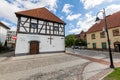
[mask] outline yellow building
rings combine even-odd
[[[101,49],[106,49],[107,51],[108,47],[107,40],[107,36],[105,31],[102,30],[105,29],[105,25],[104,20],[100,20],[102,21],[99,23],[94,24],[87,32],[87,45],[88,49],[99,49],[103,50]],[[110,45],[112,50],[115,51],[119,51],[120,53],[120,11],[118,12],[113,14],[106,17],[108,27],[108,31],[110,39]]]

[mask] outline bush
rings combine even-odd
[[[77,46],[87,46],[87,42],[81,39],[76,39],[75,44]]]
[[[8,51],[10,49],[6,46],[3,46],[1,41],[0,44],[0,53],[4,51]]]

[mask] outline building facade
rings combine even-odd
[[[78,34],[75,34],[75,38],[84,40],[85,42],[86,40],[86,32],[82,31]]]
[[[102,49],[107,50],[108,48],[107,36],[106,34],[105,27],[105,23],[103,19],[100,23],[97,23],[92,26],[87,32],[87,47],[90,49],[99,49],[104,50]],[[110,44],[111,48],[113,51],[117,51],[120,52],[120,12],[118,12],[111,15],[106,17],[108,27],[108,31],[110,39]]]
[[[58,52],[65,52],[65,22],[63,21],[59,18],[53,14],[48,10],[45,8],[36,8],[38,9],[34,9],[25,11],[17,12],[15,13],[18,19],[17,34],[16,46],[15,53],[16,55],[27,54],[36,54],[41,53]]]
[[[7,39],[7,32],[10,28],[4,24],[5,23],[0,22],[0,41],[2,44],[4,46]]]
[[[7,33],[7,46],[11,48],[15,48],[15,45],[16,39],[15,39],[12,37],[16,36],[16,31],[11,31],[10,29]]]

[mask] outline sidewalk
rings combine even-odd
[[[109,61],[110,63],[109,52],[98,51],[88,50],[74,50],[70,49],[72,50],[67,50],[68,53],[72,53],[72,55],[75,55],[80,57],[81,58],[93,61],[94,62],[96,62],[108,65],[110,64]],[[120,67],[120,53],[114,52],[112,52],[113,58],[113,60],[115,67]]]
[[[14,57],[9,57],[9,58],[5,60],[0,62],[0,79],[7,80],[99,80],[104,77],[104,76],[112,71],[112,69],[109,69],[108,62],[106,61],[100,61],[99,63],[99,58],[97,62],[97,60],[87,56],[81,56],[77,54],[63,53],[55,53],[51,54],[46,54],[30,55]]]
[[[11,52],[8,52],[0,54],[0,58],[3,57],[9,57],[14,56],[15,52],[13,51],[9,51]]]
[[[79,55],[68,53],[65,54],[73,55],[79,57],[83,59],[90,60],[91,61],[85,68],[83,72],[83,80],[101,80],[108,74],[114,70],[109,68],[109,63],[106,61],[101,60],[97,59],[95,59],[85,56]]]

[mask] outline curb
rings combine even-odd
[[[99,79],[101,80],[114,71],[113,70],[112,68],[111,71],[110,71],[102,77]]]
[[[101,80],[113,71],[113,69],[108,68],[96,74],[88,79],[89,80]]]

